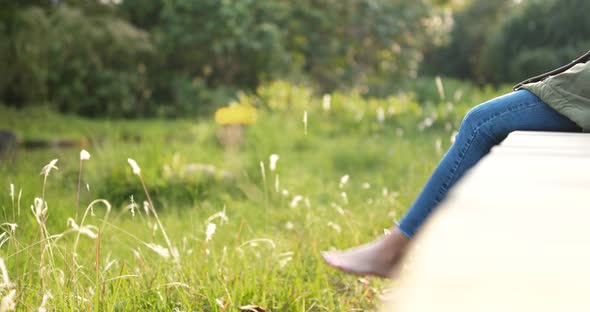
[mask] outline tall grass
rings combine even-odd
[[[88,137],[87,155],[78,149],[21,150],[5,157],[0,168],[2,219],[0,223],[0,311],[15,309],[49,311],[53,310],[136,311],[142,310],[225,311],[258,307],[274,311],[343,311],[372,309],[385,289],[383,281],[347,276],[324,266],[319,257],[319,250],[350,247],[380,236],[408,207],[447,146],[466,109],[488,97],[488,91],[460,91],[460,84],[430,81],[433,97],[421,102],[415,94],[407,93],[385,99],[366,99],[354,93],[315,97],[303,86],[286,86],[281,82],[262,87],[257,93],[240,98],[258,105],[259,120],[245,131],[240,148],[226,149],[216,141],[218,127],[211,120],[191,121],[92,121],[49,113],[48,121],[36,120],[37,128],[31,128],[24,113],[0,107],[0,118],[17,131],[21,138],[33,138],[51,133],[64,133],[73,138]],[[39,178],[39,168],[50,159],[60,159],[49,163]]]

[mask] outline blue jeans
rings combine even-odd
[[[412,237],[439,202],[443,200],[448,191],[461,177],[496,145],[500,143],[510,132],[518,130],[553,131],[573,132],[582,130],[579,126],[547,105],[532,93],[526,90],[521,90],[490,100],[471,109],[464,118],[456,136],[455,141],[440,162],[418,197],[401,220],[399,226],[400,230],[408,237]]]

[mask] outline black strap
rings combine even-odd
[[[513,90],[517,90],[525,84],[540,81],[546,78],[563,72],[569,69],[575,65],[580,63],[584,63],[590,60],[590,50],[588,52],[569,63],[568,64],[553,70],[540,75],[529,78],[519,83],[513,87]]]

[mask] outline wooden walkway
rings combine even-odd
[[[590,134],[539,132],[514,132],[479,163],[456,185],[419,234],[403,265],[401,276],[394,282],[392,299],[382,310],[400,312],[439,311],[468,312],[481,311],[590,311]]]

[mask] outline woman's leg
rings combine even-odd
[[[388,275],[402,256],[406,246],[411,238],[425,221],[437,204],[443,200],[448,191],[457,181],[469,169],[490,151],[493,146],[499,144],[510,132],[519,130],[556,131],[576,132],[581,130],[576,124],[551,108],[530,92],[525,90],[520,90],[494,99],[477,106],[468,112],[461,125],[453,144],[444,156],[421,192],[402,219],[398,227],[389,234],[371,243],[340,252],[322,254],[327,263],[344,271],[359,274],[370,274],[384,277]]]

